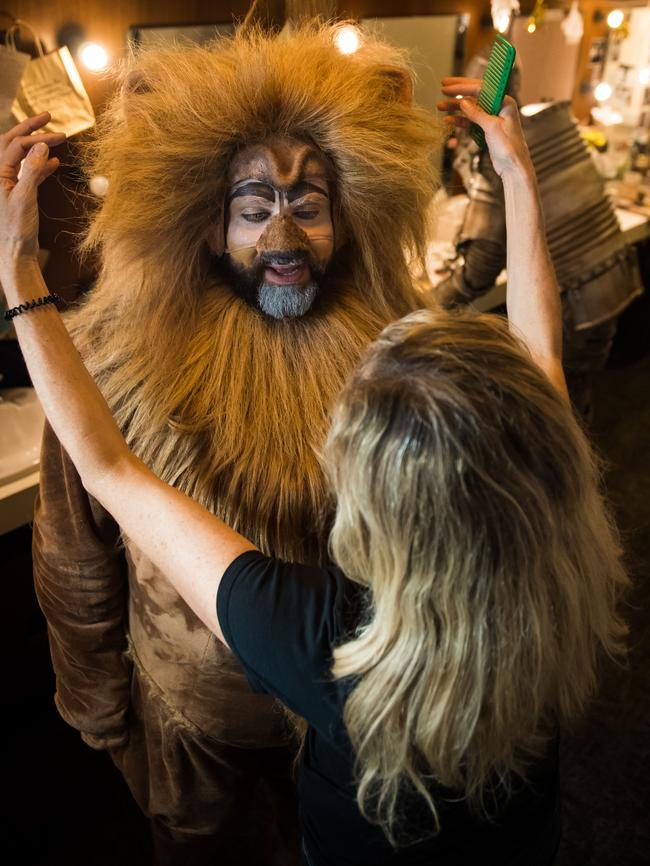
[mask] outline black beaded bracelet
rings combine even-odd
[[[4,321],[10,321],[17,316],[36,308],[50,304],[57,304],[62,301],[61,297],[54,293],[50,294],[25,303],[22,303],[15,307],[7,310],[4,313]]]

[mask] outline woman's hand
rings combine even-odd
[[[66,137],[64,133],[45,133],[33,134],[50,120],[49,112],[25,120],[0,137],[0,280],[4,271],[18,261],[37,260],[38,244],[38,220],[37,187],[55,171],[59,164],[58,158],[49,158],[49,147],[62,143]],[[43,151],[39,152],[38,144],[43,145]]]
[[[437,109],[446,112],[445,123],[454,127],[467,129],[472,121],[477,124],[484,130],[486,142],[495,171],[503,178],[507,175],[533,171],[531,160],[519,118],[519,114],[515,101],[509,96],[505,96],[500,113],[495,116],[487,114],[478,106],[477,102],[482,80],[460,77],[451,77],[442,79],[442,91],[448,98],[437,102]]]

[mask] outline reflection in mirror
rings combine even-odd
[[[432,112],[436,113],[436,103],[440,98],[440,79],[446,76],[462,74],[462,66],[464,51],[464,39],[468,24],[468,15],[430,15],[420,16],[385,18],[364,18],[360,23],[362,31],[375,33],[397,47],[407,49],[416,74],[414,101]]]
[[[521,104],[538,103],[571,100],[575,85],[576,72],[581,43],[569,44],[562,29],[565,14],[563,9],[547,9],[541,22],[532,33],[527,30],[528,19],[523,16],[514,19],[510,39],[517,51],[517,62],[521,77],[520,87],[518,97]]]
[[[624,124],[635,127],[650,127],[650,8],[630,8],[626,13],[627,20],[626,26],[610,31],[604,65],[599,87],[601,92],[596,91],[596,97],[605,108],[620,115],[620,119]]]
[[[194,43],[203,44],[220,35],[231,35],[234,31],[234,25],[230,23],[220,23],[209,25],[140,25],[136,24],[129,27],[127,31],[127,43],[133,49],[155,45],[168,45],[177,42],[189,41]]]
[[[361,19],[360,26],[363,32],[376,34],[398,48],[406,49],[415,72],[414,101],[435,115],[437,111],[436,104],[441,97],[440,82],[444,76],[461,75],[465,48],[465,37],[469,20],[468,15],[430,15],[424,16]],[[439,157],[444,174],[444,148]]]

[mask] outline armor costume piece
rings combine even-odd
[[[162,478],[210,508],[269,555],[306,562],[323,562],[327,555],[327,486],[317,457],[336,395],[364,348],[388,322],[424,304],[412,285],[407,259],[425,252],[425,211],[438,183],[432,154],[442,135],[436,120],[404,98],[410,76],[398,51],[370,40],[353,56],[342,55],[334,45],[335,27],[309,23],[288,35],[274,36],[250,28],[208,46],[144,50],[122,74],[121,87],[100,120],[85,169],[108,177],[108,192],[90,226],[85,246],[100,253],[99,279],[81,308],[68,319],[71,334],[134,452]],[[42,478],[33,531],[36,591],[47,619],[61,715],[95,748],[109,748],[142,810],[153,819],[158,864],[293,862],[289,809],[278,808],[278,821],[265,842],[254,835],[249,806],[267,793],[265,813],[292,797],[279,769],[279,750],[291,739],[284,712],[271,699],[252,693],[233,656],[202,625],[169,584],[86,491],[49,428],[43,441]],[[256,308],[254,296],[239,294],[224,261],[229,170],[249,145],[264,146],[284,172],[283,154],[308,144],[328,171],[334,251],[322,275],[313,305],[304,314],[273,318]],[[290,225],[303,216],[282,212],[263,241],[283,245],[300,236]],[[246,830],[259,850],[226,852],[229,839],[245,840]],[[264,291],[287,284],[285,262]]]
[[[602,368],[609,353],[618,315],[643,291],[635,249],[627,246],[602,180],[581,137],[568,102],[557,102],[530,116],[521,116],[522,124],[537,176],[546,228],[547,241],[563,297],[564,333],[564,362],[573,396],[581,389],[584,374]],[[466,186],[470,200],[457,246],[459,254],[450,277],[436,288],[440,301],[447,306],[472,301],[489,289],[506,263],[505,217],[502,186],[485,151],[477,155],[472,141],[465,137],[459,147],[454,164]]]

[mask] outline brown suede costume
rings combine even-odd
[[[389,47],[370,42],[352,59],[336,51],[331,27],[309,25],[285,38],[245,32],[208,47],[148,51],[136,58],[138,87],[125,87],[100,119],[98,155],[92,169],[109,177],[109,191],[90,229],[91,244],[101,251],[102,269],[96,285],[69,328],[134,452],[162,477],[219,514],[269,554],[306,561],[323,560],[328,528],[317,519],[328,496],[316,454],[326,432],[328,409],[363,348],[390,321],[423,304],[413,289],[405,253],[422,254],[426,235],[424,215],[437,181],[431,153],[441,134],[425,111],[404,101],[406,71],[394,71],[401,60]],[[208,632],[165,580],[83,488],[75,470],[49,428],[45,431],[34,533],[34,563],[37,594],[48,621],[59,711],[92,748],[108,748],[144,812],[153,819],[158,864],[292,863],[297,854],[293,795],[287,773],[288,725],[283,711],[268,697],[253,694],[230,652]],[[213,275],[201,226],[222,222],[228,166],[237,147],[273,137],[312,142],[333,167],[336,273],[326,298],[299,320],[268,322]],[[256,808],[267,817],[277,805],[275,826],[252,827]],[[195,105],[201,105],[203,133],[189,140],[184,130],[196,128]]]
[[[157,819],[153,825],[158,863],[210,863],[217,846],[226,863],[256,862],[255,851],[244,851],[249,839],[241,804],[252,800],[264,776],[280,803],[276,816],[282,838],[253,836],[258,846],[274,850],[277,863],[290,862],[293,798],[285,759],[277,747],[287,742],[287,720],[275,702],[251,692],[232,654],[195,617],[166,581],[158,579],[150,562],[131,544],[120,545],[119,528],[108,513],[84,490],[75,468],[47,423],[43,438],[40,488],[34,528],[34,567],[40,604],[47,615],[52,659],[57,676],[56,705],[64,720],[80,731],[85,743],[96,749],[109,749],[144,813]],[[184,618],[166,617],[165,610],[186,609]]]

